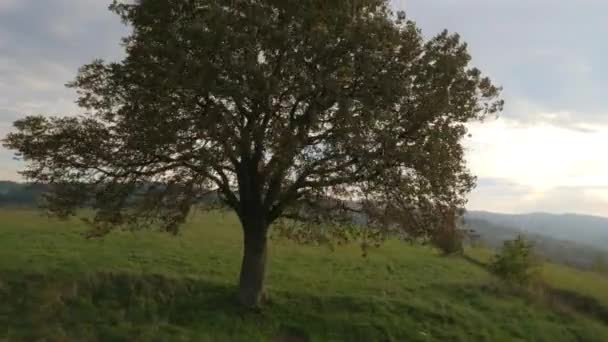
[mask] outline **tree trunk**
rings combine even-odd
[[[264,297],[264,281],[266,268],[267,252],[267,228],[263,225],[256,225],[252,227],[244,227],[244,249],[239,284],[239,299],[241,304],[247,307],[256,307],[260,305]]]

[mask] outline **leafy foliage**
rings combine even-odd
[[[524,286],[529,285],[538,278],[540,269],[540,261],[534,253],[534,246],[530,243],[520,234],[516,239],[505,241],[502,249],[490,266],[491,269],[495,274],[509,283],[515,285]]]
[[[114,226],[150,216],[175,232],[196,197],[211,190],[238,213],[245,225],[267,226],[280,217],[308,217],[312,207],[323,206],[332,210],[315,210],[319,222],[335,221],[343,200],[360,200],[374,227],[398,227],[419,235],[433,227],[436,208],[462,205],[475,180],[466,169],[461,141],[467,132],[464,123],[500,111],[499,90],[475,68],[469,67],[470,57],[459,36],[445,31],[425,42],[415,23],[401,16],[395,18],[385,0],[342,1],[301,0],[252,2],[248,1],[161,1],[138,1],[127,3],[115,2],[111,7],[134,31],[124,41],[127,56],[120,62],[109,63],[99,60],[82,67],[76,80],[69,85],[79,92],[79,104],[87,113],[77,117],[31,116],[15,122],[16,132],[8,135],[4,145],[17,151],[29,166],[23,173],[28,179],[53,184],[53,192],[46,198],[51,211],[68,216],[81,202],[94,201],[97,212],[95,223]],[[140,206],[127,208],[127,199],[144,184],[167,184],[140,195]]]
[[[443,215],[443,225],[434,231],[431,237],[431,243],[440,250],[443,254],[447,255],[462,254],[464,251],[464,241],[469,232],[462,227],[462,212],[451,208],[440,213]]]

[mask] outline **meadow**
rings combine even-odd
[[[547,297],[526,295],[506,288],[482,266],[490,256],[484,251],[467,251],[468,259],[442,256],[432,248],[392,240],[363,258],[357,245],[342,246],[332,250],[323,246],[301,246],[285,240],[272,240],[267,285],[270,302],[257,312],[240,309],[234,300],[241,255],[241,234],[236,217],[229,213],[214,212],[194,215],[176,236],[153,231],[115,232],[101,239],[85,239],[82,234],[87,228],[78,220],[61,221],[45,217],[36,211],[2,209],[0,213],[0,341],[608,341],[608,318],[603,316],[608,305],[608,277],[547,264],[543,271],[544,282],[552,289]],[[552,298],[552,293],[568,295],[573,303]]]

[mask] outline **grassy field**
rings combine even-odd
[[[588,271],[584,271],[556,264],[544,263],[542,266],[541,274],[543,281],[553,289],[559,291],[565,291],[596,302],[598,306],[601,306],[608,310],[608,277],[604,275]],[[491,260],[493,256],[492,252],[486,249],[467,250],[467,255],[472,257],[480,262],[487,263]]]
[[[76,220],[67,222],[54,221],[27,210],[0,210],[0,341],[401,341],[608,341],[608,324],[602,318],[579,309],[568,309],[506,291],[484,269],[463,259],[442,257],[429,248],[391,242],[362,259],[358,246],[341,247],[333,252],[323,247],[303,247],[284,241],[272,241],[268,281],[271,303],[260,312],[242,311],[233,300],[241,252],[241,237],[236,218],[231,214],[212,213],[193,217],[177,237],[155,232],[117,232],[99,240],[85,240],[81,235],[85,227]],[[550,265],[544,269],[545,282],[564,292],[577,295],[595,305],[594,310],[608,307],[608,279],[592,274]]]

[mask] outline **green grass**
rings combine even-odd
[[[561,265],[548,263],[542,263],[541,275],[542,279],[547,285],[556,290],[569,292],[595,301],[600,305],[608,310],[608,277],[605,275],[588,271],[579,270]],[[491,261],[493,254],[489,249],[476,248],[467,250],[467,255],[481,262],[486,263]]]
[[[586,271],[582,271],[555,264],[545,264],[543,271],[543,278],[555,288],[578,293],[583,296],[594,298],[604,306],[608,308],[608,276]]]
[[[600,319],[579,311],[557,310],[552,306],[501,291],[493,278],[485,270],[462,259],[441,257],[431,249],[392,241],[362,259],[358,246],[340,247],[333,252],[323,247],[306,247],[283,241],[273,241],[267,282],[271,303],[259,312],[242,311],[233,299],[241,253],[241,237],[236,218],[231,214],[212,213],[193,217],[177,237],[155,232],[117,232],[99,240],[85,240],[81,234],[86,228],[76,220],[64,222],[47,219],[32,211],[0,210],[0,341],[299,341],[608,341],[608,328]],[[585,284],[580,296],[591,297],[608,307],[606,278],[552,266],[546,275],[549,282],[559,283],[568,291]]]

